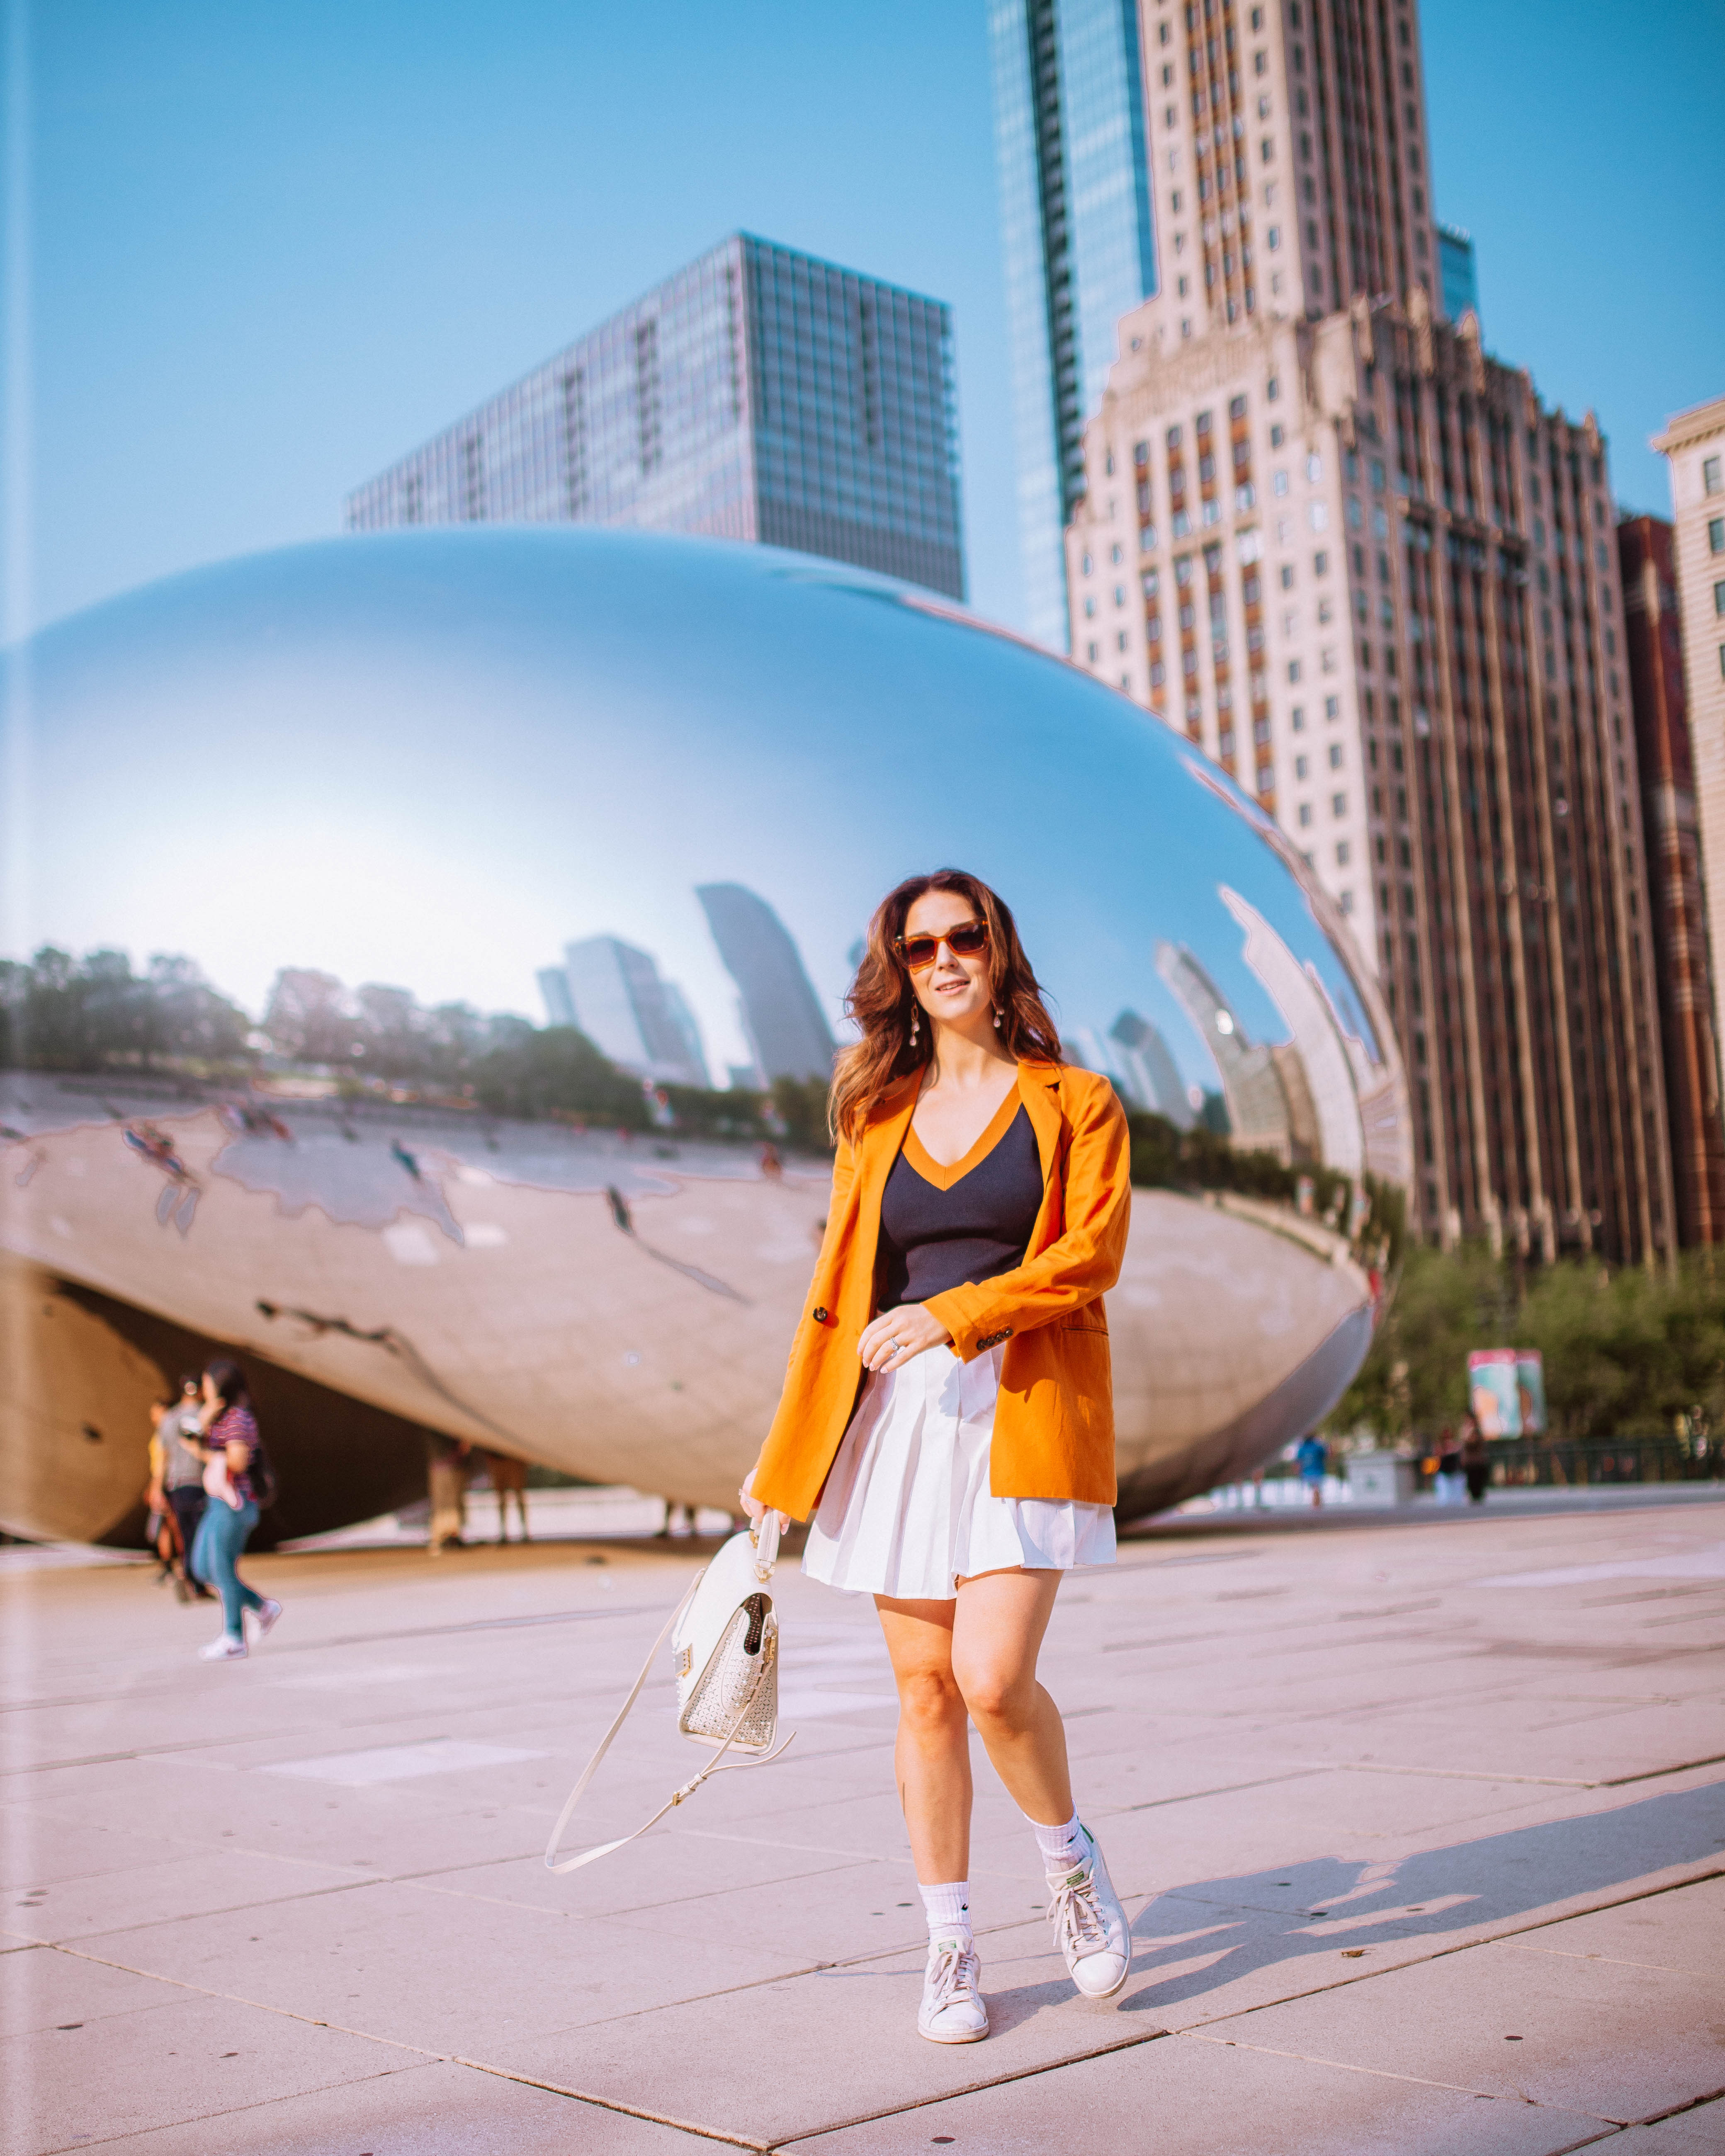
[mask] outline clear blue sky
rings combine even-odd
[[[983,0],[748,0],[627,7],[588,0],[35,0],[27,13],[33,463],[30,579],[39,621],[179,567],[336,530],[345,490],[738,226],[947,299],[956,314],[969,563],[974,603],[1009,621],[1018,614],[1009,396]],[[1663,469],[1645,443],[1669,412],[1725,391],[1725,292],[1716,221],[1725,188],[1725,4],[1686,0],[1631,9],[1580,0],[1429,0],[1425,21],[1437,205],[1476,238],[1486,342],[1574,413],[1593,405],[1610,436],[1619,497],[1635,507],[1666,507]]]

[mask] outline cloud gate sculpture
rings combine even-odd
[[[1408,1169],[1404,1086],[1384,1013],[1348,933],[1273,825],[1191,745],[1065,663],[886,579],[778,552],[604,531],[479,528],[344,539],[240,561],[149,588],[48,630],[7,659],[8,769],[28,774],[22,887],[31,943],[185,952],[255,1009],[278,966],[302,963],[579,1025],[613,1060],[648,1082],[748,1085],[824,1073],[869,911],[900,875],[942,864],[973,868],[1010,900],[1075,1060],[1110,1072],[1130,1106],[1314,1177],[1288,1204],[1212,1188],[1138,1189],[1125,1273],[1111,1297],[1122,1517],[1137,1516],[1250,1469],[1335,1403],[1368,1344],[1385,1218]],[[683,1501],[728,1505],[768,1420],[827,1207],[824,1161],[658,1127],[632,1134],[408,1101],[266,1065],[255,1089],[181,1088],[135,1070],[0,1074],[0,1527],[35,1537],[111,1534],[137,1499],[149,1399],[192,1357],[227,1342],[254,1368],[295,1531],[366,1516],[407,1494],[429,1430]]]

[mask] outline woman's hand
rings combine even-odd
[[[895,1370],[930,1348],[951,1342],[952,1335],[921,1305],[907,1305],[876,1317],[864,1331],[859,1341],[859,1354],[865,1367],[873,1372]]]
[[[769,1509],[753,1496],[752,1491],[757,1469],[752,1469],[738,1491],[739,1504],[754,1527],[758,1527]],[[777,1516],[780,1533],[783,1532],[790,1524],[788,1516],[781,1512]]]

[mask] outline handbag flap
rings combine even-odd
[[[762,1592],[751,1536],[745,1531],[729,1537],[711,1560],[672,1635],[680,1703],[685,1702],[692,1686],[709,1661],[733,1614],[750,1596]]]

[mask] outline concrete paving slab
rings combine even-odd
[[[1127,1993],[1101,2010],[1075,2001],[1042,1920],[1043,1883],[1028,1830],[977,1748],[973,1892],[997,2032],[985,2046],[936,2049],[913,2035],[922,1948],[892,1764],[891,1688],[873,1611],[783,1573],[786,1699],[803,1702],[797,1743],[781,1767],[721,1779],[629,1852],[557,1881],[538,1861],[551,1820],[693,1562],[656,1553],[482,1552],[441,1566],[412,1553],[259,1559],[252,1572],[290,1611],[264,1655],[214,1671],[190,1657],[208,1620],[162,1601],[126,1567],[0,1568],[6,1662],[0,1707],[0,1964],[38,2061],[79,2021],[154,2022],[198,1983],[259,2017],[203,2126],[164,2084],[119,2128],[163,2151],[459,2149],[477,2145],[501,2068],[674,2119],[647,2125],[547,2092],[501,2098],[511,2146],[682,2147],[679,2136],[809,2134],[878,2110],[920,2147],[1002,2074],[1028,2074],[978,2134],[991,2154],[1014,2118],[1092,2120],[1106,2146],[1131,2145],[1153,2087],[1163,2145],[1260,2156],[1290,2148],[1558,2149],[1589,2133],[1584,2057],[1635,2025],[1615,1981],[1657,1986],[1679,2062],[1703,2055],[1718,2018],[1703,1974],[1718,1887],[1646,1898],[1647,1888],[1725,1868],[1725,1768],[1691,1768],[1619,1789],[1589,1785],[1641,1760],[1692,1759],[1725,1696],[1717,1636],[1670,1599],[1690,1574],[1481,1589],[1484,1578],[1695,1558],[1718,1546],[1718,1519],[1675,1507],[1609,1516],[1368,1525],[1129,1544],[1119,1569],[1071,1583],[1056,1614],[1044,1668],[1068,1716],[1076,1780],[1134,1917],[1139,1959]],[[1361,1996],[1467,1963],[1480,1950],[1555,1989],[1578,2051],[1550,2057],[1548,2105],[1425,2087],[1341,2056],[1369,2020]],[[658,1679],[595,1788],[572,1841],[628,1830],[699,1763],[669,1727],[670,1683]],[[1232,2087],[1137,2064],[1256,2024],[1293,1999],[1315,2018],[1300,2059],[1209,2044]],[[271,2034],[327,2020],[360,2035],[387,2064],[323,2091]],[[1492,1987],[1449,1994],[1435,2022],[1449,2071],[1502,2040]],[[77,1958],[27,1942],[63,1924],[116,1964],[64,2008],[28,1964]],[[272,1768],[441,1746],[438,1772],[352,1785]],[[762,2099],[762,2056],[820,2062],[814,2107],[803,2075]],[[1713,2122],[1642,2127],[1682,2156]],[[533,1756],[449,1765],[454,1745]],[[1595,1611],[1588,1596],[1650,1594]]]
[[[335,2156],[335,2152],[377,2152],[377,2156],[715,2156],[711,2140],[449,2062],[406,2066],[365,2081],[182,2119],[158,2130],[126,2133],[118,2145],[126,2156]],[[116,2145],[105,2136],[80,2143],[91,2149]]]
[[[988,2156],[1034,2156],[1082,2148],[1156,2150],[1156,2156],[1220,2156],[1220,2151],[1256,2151],[1271,2156],[1547,2156],[1599,2131],[1598,2123],[1579,2116],[1383,2075],[1353,2071],[1312,2060],[1248,2054],[1194,2039],[1171,2036],[1031,2076],[985,2087],[938,2103],[786,2143],[801,2156],[925,2156],[932,2143],[949,2139],[956,2152],[985,2151]]]
[[[364,2037],[270,2014],[235,1999],[194,1996],[181,1991],[148,2010],[107,2015],[75,2028],[0,2041],[0,2083],[8,2092],[0,2119],[0,2151],[6,2156],[35,2156],[229,2107],[239,2096],[251,2105],[367,2078],[391,2065],[400,2056]]]
[[[1522,1951],[1685,1974],[1714,1989],[1725,2000],[1725,1878],[1715,1877],[1666,1894],[1640,1899],[1526,1934],[1512,1943]]]
[[[798,1968],[798,1958],[762,1934],[728,1947],[665,1939],[611,1920],[527,1912],[516,1907],[386,1881],[218,1915],[126,1930],[83,1941],[85,1949],[151,1974],[254,1999],[287,2014],[366,2029],[375,2035],[437,2052],[483,2056],[490,2047],[602,2018],[634,2013],[777,1978]]]
[[[125,1873],[125,1909],[129,1928],[137,1928],[188,1916],[248,1908],[354,1883],[353,1870],[223,1847],[182,1856],[170,1861],[137,1864]],[[116,1903],[111,1874],[55,1883],[27,1902],[15,1898],[8,1921],[13,1930],[45,1942],[68,1942],[100,1933],[113,1934]]]
[[[1613,2156],[1718,2156],[1725,2148],[1725,2093],[1712,2101],[1653,2123],[1631,2128],[1604,2144]]]
[[[992,2033],[985,2046],[937,2046],[918,2037],[914,2026],[926,1948],[797,1974],[642,2016],[609,2020],[486,2054],[485,2063],[528,2072],[597,2096],[629,2099],[649,2073],[655,2109],[740,2138],[775,2143],[845,2120],[941,2096],[987,2076],[1043,2068],[1145,2031],[1142,2023],[1124,2029],[1113,2007],[1078,1999],[1043,1927],[1040,1934],[981,1943]]]
[[[0,1954],[0,2037],[64,2031],[64,2025],[93,2022],[111,2015],[133,2012],[182,1998],[184,1994],[153,1979],[40,1945]]]
[[[1569,1927],[1558,1923],[1540,1934],[1543,1953],[1524,1952],[1522,1942],[1495,1943],[1379,1974],[1326,1997],[1301,1999],[1209,2025],[1207,2033],[1244,2046],[1482,2089],[1500,2097],[1583,2110],[1608,2122],[1631,2123],[1716,2090],[1725,2063],[1725,1971],[1717,1964],[1700,1994],[1686,1972],[1561,1953]],[[1681,1889],[1636,1904],[1657,1928],[1663,1915],[1691,1930],[1702,1917],[1681,1914]]]

